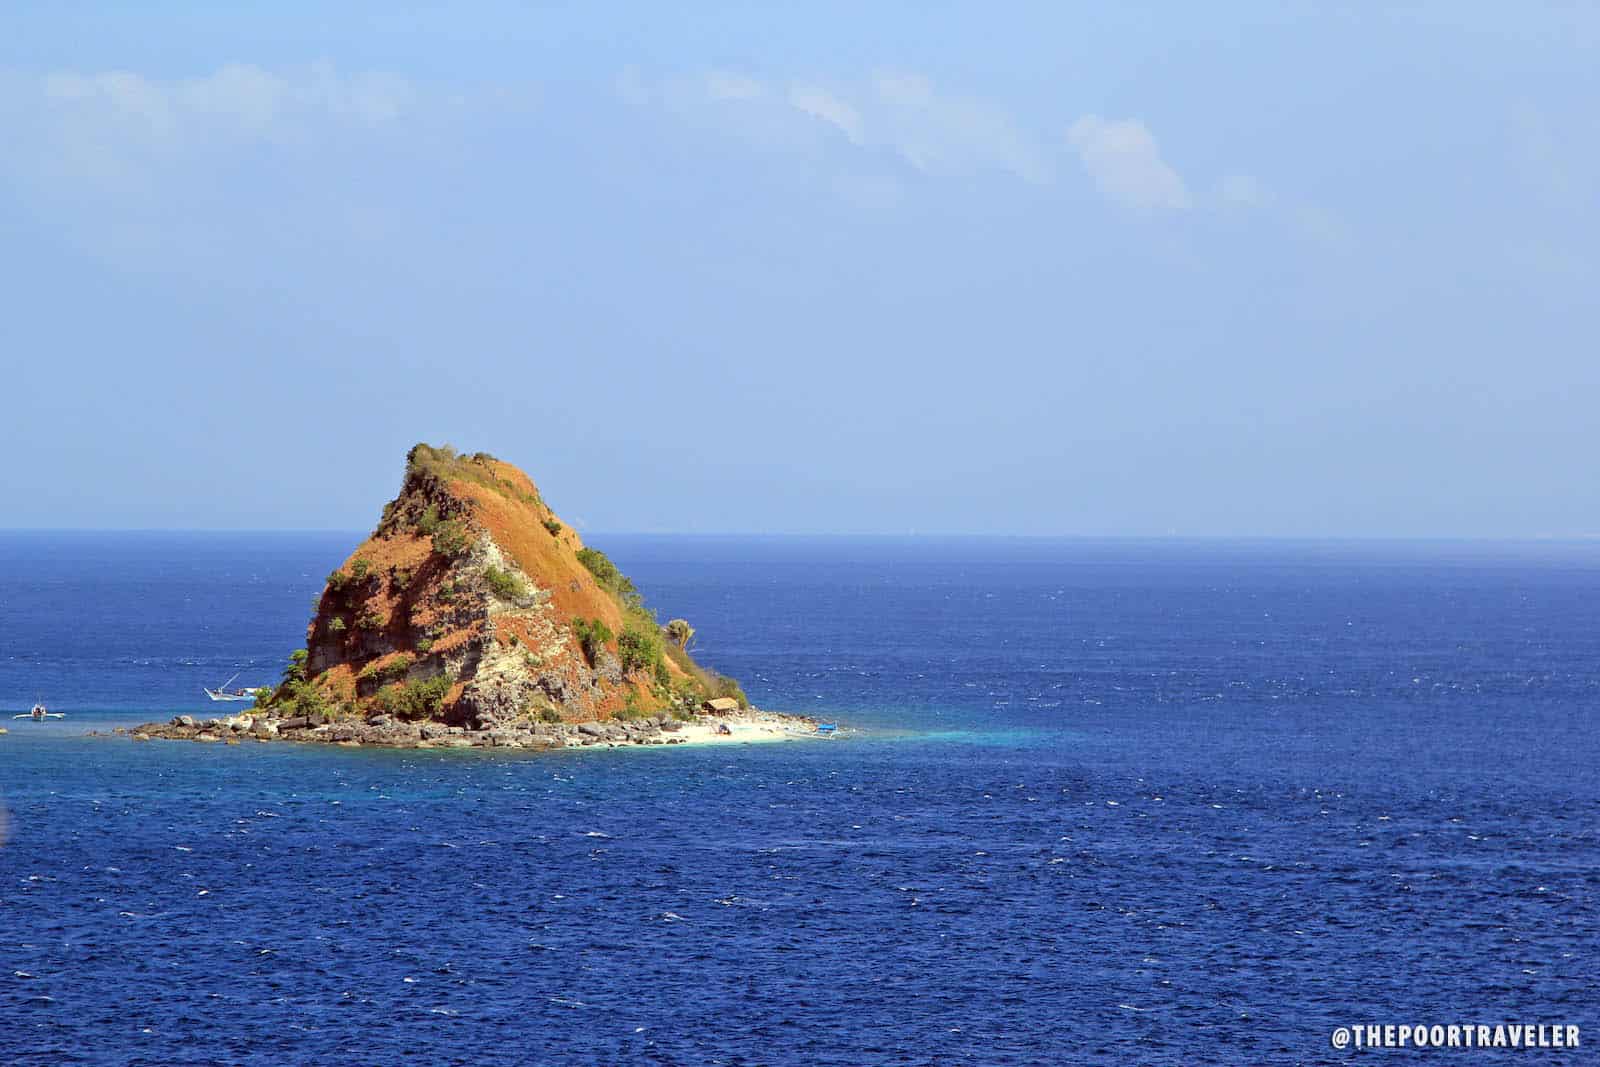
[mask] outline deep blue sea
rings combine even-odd
[[[401,752],[252,744],[230,747],[83,737],[86,730],[212,709],[200,686],[271,681],[301,639],[314,595],[357,535],[0,534],[0,708],[15,714],[40,697],[69,718],[0,736],[0,790],[10,834],[0,853],[0,1064],[1248,1064],[1369,1062],[1592,1063],[1600,1032],[1600,544],[1371,544],[595,537],[662,612],[698,626],[702,659],[739,678],[760,705],[834,717],[860,732],[841,740],[699,749]],[[1338,1024],[1560,1022],[1583,1026],[1582,1052],[1335,1052],[1328,1039]]]

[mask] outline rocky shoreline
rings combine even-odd
[[[580,723],[529,721],[477,730],[430,721],[408,722],[380,713],[364,720],[334,719],[316,715],[282,718],[266,714],[247,713],[223,718],[200,719],[187,715],[112,731],[136,741],[183,740],[204,743],[283,742],[408,749],[494,748],[544,750],[604,745],[610,747],[789,740],[819,735],[815,718],[752,709],[728,714],[701,714],[684,719],[664,714],[628,720],[615,719]]]

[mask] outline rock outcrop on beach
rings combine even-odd
[[[295,653],[280,685],[262,696],[259,707],[275,720],[326,723],[383,721],[408,734],[428,723],[477,732],[524,726],[688,716],[710,699],[727,698],[748,706],[737,684],[697,665],[685,649],[692,629],[677,619],[665,630],[642,603],[631,582],[554,514],[526,473],[483,452],[470,455],[419,444],[408,453],[401,493],[385,507],[375,531],[329,577],[307,631],[306,648]]]

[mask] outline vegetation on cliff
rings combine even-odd
[[[408,454],[401,492],[385,507],[375,532],[330,574],[307,631],[307,646],[293,655],[280,685],[260,699],[282,714],[342,719],[382,712],[398,719],[487,726],[518,719],[579,721],[688,710],[707,698],[729,696],[748,706],[738,684],[697,664],[687,651],[694,629],[678,618],[664,631],[634,585],[603,552],[584,545],[574,530],[555,516],[528,475],[486,453],[458,454],[453,448],[418,444]]]

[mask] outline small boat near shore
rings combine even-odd
[[[816,723],[809,729],[790,727],[786,727],[784,732],[792,736],[804,738],[833,738],[838,736],[838,723]]]
[[[202,686],[203,691],[212,701],[223,702],[231,702],[249,700],[254,700],[257,690],[238,687],[232,689],[228,688],[238,677],[237,673],[215,690]]]
[[[36,702],[29,712],[14,715],[13,720],[23,720],[42,721],[52,718],[64,718],[66,713],[50,712],[42,702]]]

